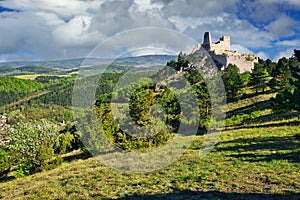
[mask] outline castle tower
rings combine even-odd
[[[224,49],[222,50],[226,51],[230,51],[230,36],[224,36],[219,40],[225,42],[223,43],[224,47]]]
[[[205,50],[210,51],[211,49],[212,42],[211,37],[211,36],[210,32],[205,32],[204,37],[203,43],[202,46]]]

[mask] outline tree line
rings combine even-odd
[[[275,98],[272,99],[273,103],[272,108],[275,112],[282,112],[300,109],[299,102],[299,98],[300,84],[299,80],[300,74],[300,66],[299,55],[297,58],[296,54],[297,50],[294,50],[295,54],[289,58],[284,57],[278,60],[278,62],[273,62],[269,59],[265,60],[259,59],[259,62],[255,64],[254,68],[251,72],[247,72],[240,74],[237,66],[230,64],[228,66],[224,71],[222,75],[226,90],[228,99],[230,101],[234,101],[239,99],[243,97],[243,96],[247,96],[246,91],[247,87],[254,90],[256,96],[260,93],[264,93],[267,87],[274,92],[278,93]]]

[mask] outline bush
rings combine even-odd
[[[81,140],[81,137],[78,132],[75,125],[70,123],[69,123],[61,130],[59,132],[59,146],[56,147],[55,152],[56,153],[60,154],[67,153],[72,152],[70,151],[81,149],[82,151],[86,151],[85,150],[84,146]]]
[[[226,125],[232,125],[244,122],[250,120],[251,120],[260,116],[261,115],[261,111],[257,110],[259,111],[254,111],[249,114],[241,114],[235,115],[231,117],[226,119],[225,122]]]
[[[251,73],[249,72],[245,72],[241,74],[241,80],[244,84],[248,84],[250,80],[251,76]]]
[[[249,55],[249,56],[246,57],[246,61],[254,61],[254,58]]]
[[[35,172],[47,170],[54,167],[62,162],[59,154],[55,154],[55,148],[59,148],[60,146],[58,129],[54,127],[49,123],[45,121],[41,122],[36,124],[24,123],[19,122],[11,128],[6,130],[6,135],[12,140],[8,143],[4,143],[4,147],[9,155],[13,165],[18,166],[15,176],[18,177],[34,173]]]
[[[32,165],[24,166],[20,166],[22,165],[18,166],[17,167],[14,172],[14,176],[17,178],[20,178],[31,174],[31,171],[33,171],[33,167]]]
[[[9,172],[9,171],[11,167],[11,163],[8,156],[7,152],[1,149],[0,150],[0,178],[2,178],[6,177]]]

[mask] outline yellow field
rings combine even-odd
[[[42,74],[30,74],[26,75],[22,75],[15,76],[13,77],[21,79],[34,80],[36,77],[41,76],[53,76],[66,77],[70,77],[70,75],[56,75]]]

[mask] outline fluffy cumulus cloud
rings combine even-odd
[[[72,3],[72,1],[61,1],[51,0],[34,1],[23,0],[17,1],[11,0],[9,1],[1,1],[0,5],[8,8],[15,9],[17,12],[4,12],[0,13],[0,25],[1,27],[0,38],[5,42],[0,44],[0,53],[2,54],[1,58],[14,59],[20,57],[19,59],[26,59],[27,56],[30,59],[59,59],[67,57],[76,57],[80,55],[88,45],[91,45],[92,36],[96,34],[87,32],[88,23],[91,19],[86,11],[91,5],[87,2],[80,1]],[[81,16],[78,14],[83,14],[88,16]],[[76,47],[77,51],[71,48]]]
[[[15,13],[9,12],[11,13],[0,13],[0,23],[1,29],[0,34],[1,42],[0,49],[0,53],[12,53],[29,48],[40,48],[47,44],[49,49],[52,43],[49,43],[49,40],[51,33],[53,23],[61,24],[61,21],[54,16],[48,15],[49,23],[45,18],[41,17],[41,13],[23,12]]]
[[[172,28],[174,26],[163,15],[159,10],[160,5],[151,4],[150,0],[145,4],[137,0],[122,1],[118,0],[105,1],[91,0],[82,1],[84,0],[73,1],[69,0],[64,1],[56,0],[18,0],[0,1],[0,6],[16,10],[19,12],[4,12],[0,13],[0,22],[1,28],[0,37],[4,39],[0,46],[1,59],[8,58],[15,58],[12,54],[20,54],[28,50],[39,59],[60,59],[86,56],[96,45],[112,35],[131,29],[151,26],[158,27]]]
[[[259,58],[266,60],[270,58],[269,57],[265,52],[261,51],[260,51],[256,54],[260,57]]]
[[[298,22],[292,18],[284,14],[282,14],[274,21],[268,26],[267,25],[268,30],[275,34],[279,36],[290,36],[294,34],[296,30],[300,30],[300,26],[299,22]]]
[[[88,16],[76,16],[69,21],[57,26],[57,28],[52,31],[51,35],[55,43],[56,43],[61,47],[78,47],[76,46],[84,47],[88,47],[94,44],[97,40],[106,38],[102,34],[96,31],[89,31],[90,24],[92,18]]]
[[[236,51],[238,51],[245,54],[254,54],[253,51],[252,51],[249,49],[243,46],[238,44],[233,44],[235,45],[231,45],[231,50]]]
[[[290,48],[286,50],[278,53],[274,58],[273,60],[277,62],[280,58],[284,57],[289,58],[294,54],[294,49]]]
[[[197,17],[214,16],[218,13],[222,12],[225,10],[231,11],[235,10],[236,6],[237,0],[229,0],[225,1],[213,0],[208,1],[206,0],[172,0],[174,1],[168,0],[161,0],[163,1],[157,0],[153,0],[153,2],[162,4],[162,12],[169,16],[176,16],[185,18],[186,17]]]
[[[217,41],[222,35],[231,35],[233,47],[245,53],[252,52],[259,54],[264,58],[268,57],[268,52],[262,51],[271,51],[272,47],[277,46],[286,47],[281,48],[283,52],[290,48],[299,45],[299,39],[295,38],[298,34],[300,28],[298,19],[288,14],[285,10],[296,11],[300,9],[300,3],[296,0],[285,0],[281,1],[271,0],[260,0],[248,1],[230,0],[226,1],[210,0],[90,0],[1,0],[0,7],[9,8],[11,12],[0,12],[0,40],[0,62],[7,60],[20,59],[61,59],[86,56],[97,44],[114,35],[131,29],[147,27],[158,27],[171,29],[185,34],[201,43],[204,31],[211,31],[213,35],[213,40]],[[144,34],[140,36],[129,37],[132,42],[137,38],[141,37],[149,43],[168,36],[157,34]],[[281,37],[291,37],[282,41]],[[174,48],[179,46],[174,40]],[[145,52],[153,52],[151,49]]]
[[[169,19],[174,23],[178,29],[191,36],[191,37],[195,37],[198,41],[202,41],[203,34],[206,30],[212,32],[212,36],[214,41],[218,41],[220,36],[227,35],[231,35],[231,42],[234,44],[238,44],[243,45],[247,47],[253,48],[264,47],[270,47],[270,42],[274,39],[273,35],[263,30],[260,30],[245,20],[238,19],[235,15],[226,13],[221,13],[214,16],[209,17],[197,18],[182,18],[176,17]]]
[[[93,10],[95,14],[91,22],[91,26],[90,30],[97,30],[108,36],[114,35],[123,31],[135,28],[148,27],[159,27],[172,28],[172,24],[165,18],[159,10],[155,8],[153,9],[147,9],[142,12],[140,11],[141,7],[140,4],[135,3],[135,1],[131,0],[125,1],[107,1],[102,4],[98,8]]]

